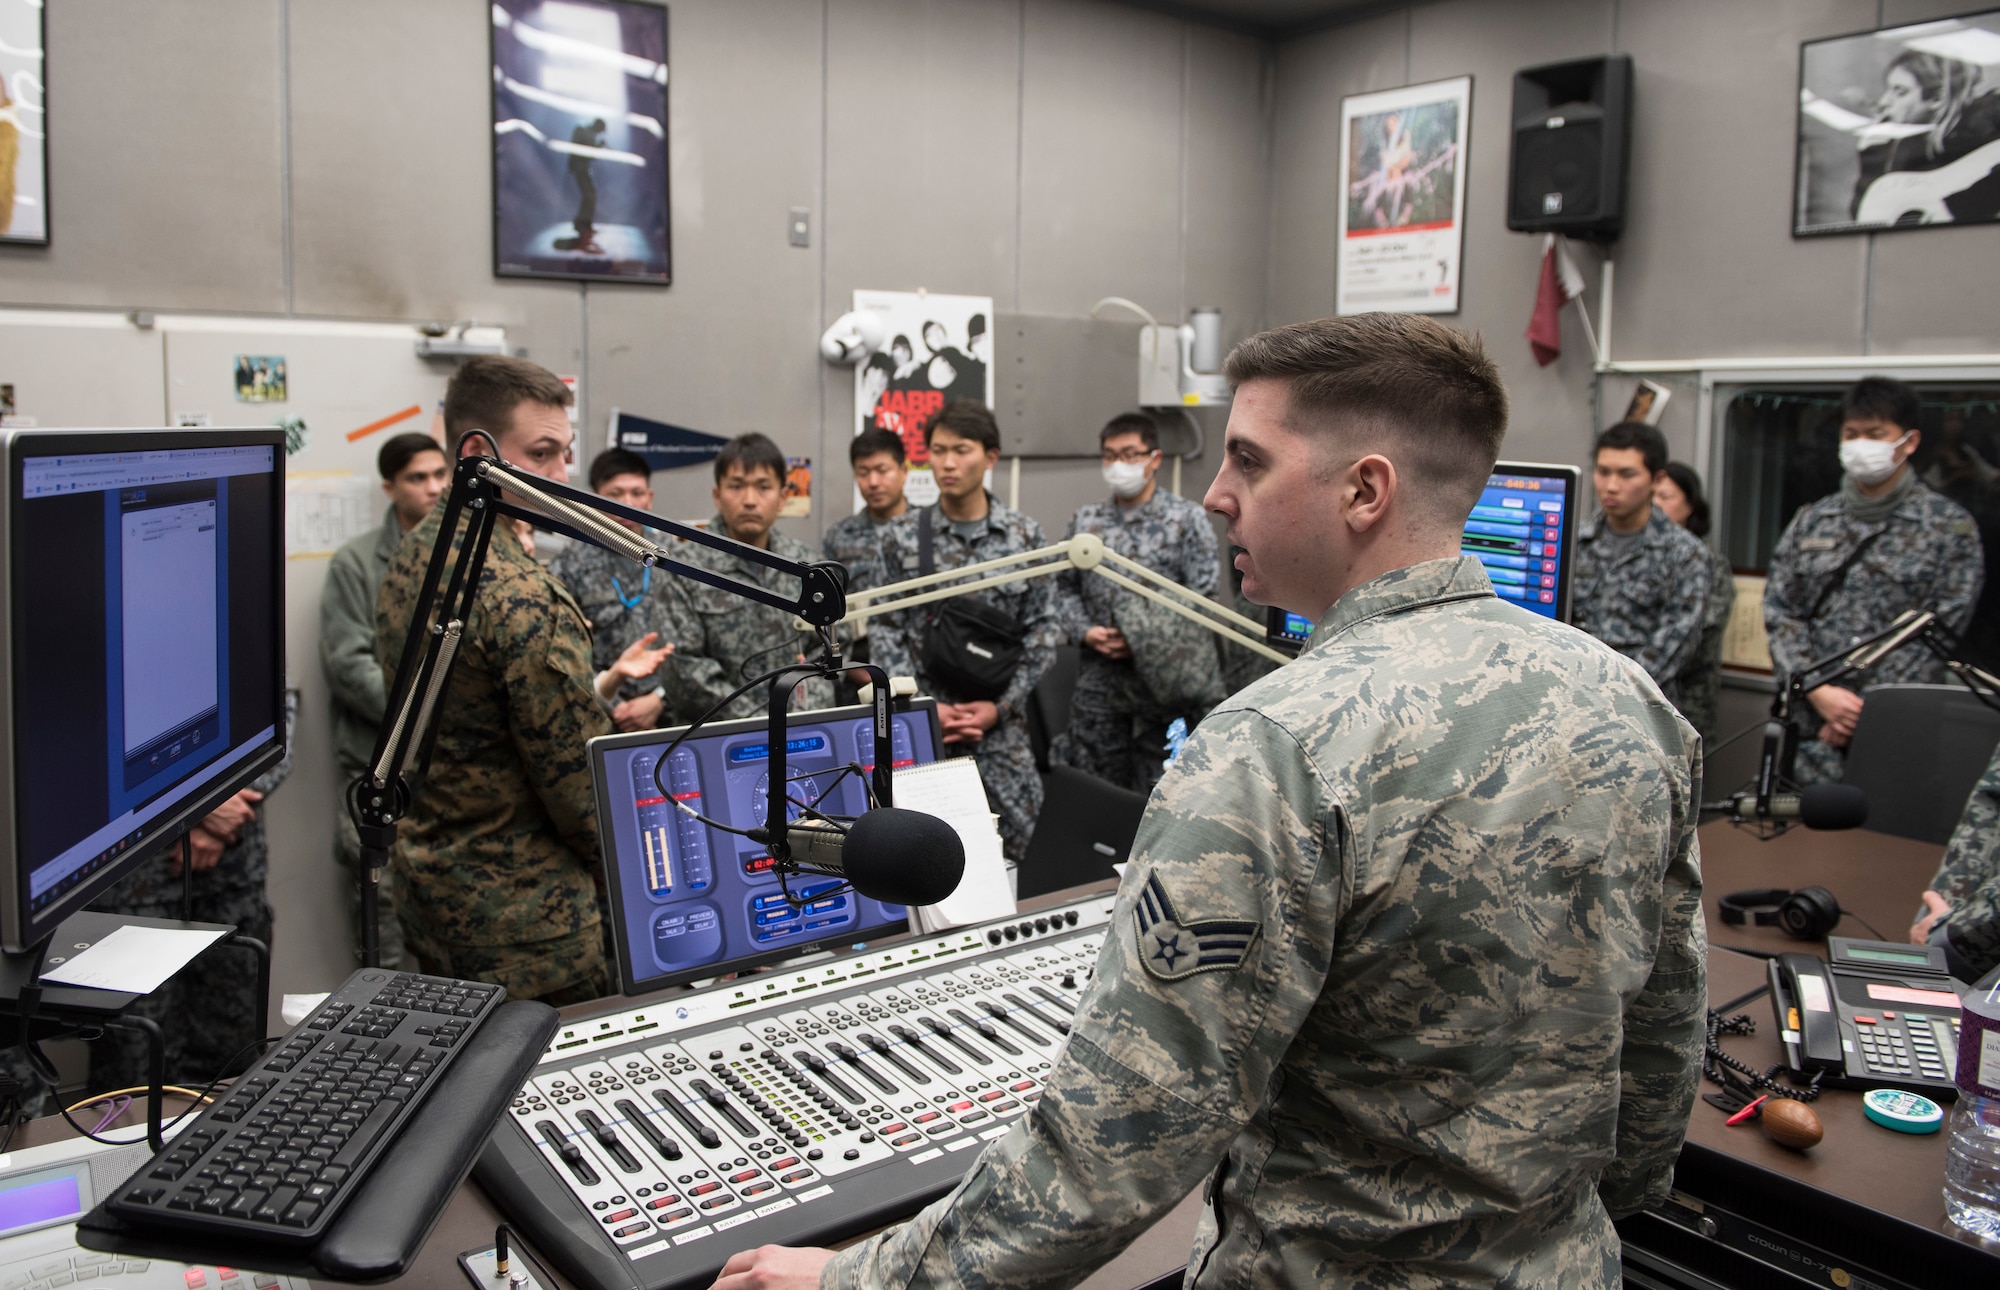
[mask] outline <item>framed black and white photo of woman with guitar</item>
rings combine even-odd
[[[1879,231],[1947,224],[1993,222],[2000,218],[2000,8],[1995,10],[1810,42],[1802,45],[1793,228],[1794,236]]]

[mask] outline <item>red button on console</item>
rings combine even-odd
[[[918,1115],[914,1117],[914,1121],[919,1124],[925,1124],[940,1118],[941,1113],[930,1111]]]
[[[950,1104],[946,1109],[953,1114],[958,1114],[973,1108],[973,1103],[969,1101],[960,1101]]]
[[[1034,1081],[1025,1079],[1011,1085],[1012,1090],[1018,1093],[1028,1091],[1034,1087]]]
[[[702,1196],[720,1189],[721,1185],[719,1182],[710,1181],[698,1185],[690,1189],[689,1195]]]
[[[996,1089],[980,1094],[979,1100],[983,1102],[991,1102],[999,1099],[1005,1096],[1005,1090],[1000,1090]]]
[[[729,1180],[733,1183],[743,1183],[757,1177],[760,1171],[755,1168],[748,1168],[730,1176]]]
[[[646,1207],[650,1209],[659,1209],[677,1203],[680,1198],[673,1195],[662,1195],[646,1202]]]
[[[792,1156],[788,1156],[772,1163],[770,1167],[774,1170],[781,1170],[789,1168],[798,1163],[797,1158]]]
[[[606,1224],[616,1223],[631,1219],[637,1216],[637,1210],[626,1208],[605,1216],[603,1220]]]

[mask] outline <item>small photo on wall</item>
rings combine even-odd
[[[492,0],[491,18],[494,229],[494,270],[498,276],[610,280],[665,285],[672,281],[669,233],[667,8],[639,0]]]
[[[1811,42],[1802,45],[1796,158],[1794,236],[1862,232],[2000,220],[2000,9]]]
[[[23,0],[7,0],[0,4],[0,242],[46,246],[50,241],[47,175],[47,115],[45,109],[44,5]]]
[[[285,357],[265,355],[236,355],[234,381],[237,401],[248,403],[276,403],[288,401]]]

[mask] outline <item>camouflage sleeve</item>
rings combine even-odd
[[[656,674],[664,693],[666,711],[674,723],[693,722],[736,687],[727,677],[724,661],[709,655],[702,615],[696,612],[687,598],[683,580],[676,578],[667,598],[666,619],[669,638],[675,647]]]
[[[1996,870],[1995,854],[2000,845],[2000,748],[1969,796],[1958,824],[1952,834],[1938,870],[1928,887],[1957,906],[1969,900]]]
[[[1696,822],[1701,782],[1699,755],[1691,762],[1687,798],[1673,803],[1676,816],[1674,848],[1662,875],[1660,932],[1653,970],[1645,986],[1626,1008],[1620,1066],[1617,1157],[1600,1178],[1599,1196],[1614,1219],[1665,1199],[1699,1086],[1707,995],[1706,978],[1707,945]]]
[[[1185,538],[1182,561],[1183,585],[1200,596],[1212,598],[1220,583],[1220,564],[1219,547],[1215,533],[1204,512],[1192,520]]]
[[[995,704],[1003,721],[1025,718],[1029,696],[1054,661],[1056,648],[1063,638],[1056,602],[1056,590],[1048,579],[1035,579],[1024,584],[1024,593],[1020,600],[1021,625],[1025,632],[1023,657],[1007,687]],[[1037,528],[1030,549],[1045,545]]]
[[[1324,987],[1345,884],[1328,791],[1288,733],[1255,712],[1219,711],[1204,722],[1163,781],[1141,827],[1090,990],[1080,1004],[1076,1026],[1035,1110],[986,1151],[954,1192],[907,1223],[837,1254],[822,1275],[822,1287],[1032,1287],[1072,1285],[1109,1259],[1200,1183],[1265,1101],[1282,1059]],[[1164,951],[1166,941],[1198,947],[1200,954]]]
[[[1977,530],[1969,520],[1961,519],[1947,529],[1940,576],[1929,605],[1954,632],[1963,632],[1969,622],[1983,586],[1983,552]]]
[[[329,563],[320,610],[320,657],[334,700],[372,722],[380,722],[386,704],[386,684],[383,669],[376,656],[376,607],[368,592],[368,580],[359,555],[344,547]]]
[[[493,625],[481,634],[506,697],[508,728],[526,777],[564,841],[586,862],[596,863],[599,853],[593,794],[585,743],[612,730],[593,690],[588,634],[572,601],[543,578],[526,576],[514,580],[500,595],[482,594],[479,612]]]
[[[1090,622],[1082,594],[1082,580],[1087,574],[1071,566],[1055,576],[1055,603],[1058,623],[1059,643],[1079,644],[1090,627],[1098,625]],[[1064,541],[1077,536],[1077,516],[1073,514],[1064,535]]]
[[[1699,651],[1700,635],[1705,624],[1712,577],[1704,562],[1684,565],[1670,580],[1671,595],[1641,647],[1631,656],[1655,681],[1665,685],[1688,669]]]
[[[1800,517],[1795,517],[1781,536],[1771,558],[1764,598],[1764,617],[1770,652],[1780,677],[1799,671],[1811,662],[1808,619],[1810,583],[1800,575],[1797,563]]]
[[[299,690],[287,686],[283,693],[282,730],[284,749],[279,762],[254,780],[248,787],[264,795],[269,795],[285,782],[293,768],[296,721],[301,698]],[[345,809],[344,801],[338,809]]]

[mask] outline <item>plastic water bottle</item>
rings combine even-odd
[[[2000,988],[1968,993],[1962,1002],[1960,1040],[1955,1079],[1960,1095],[1949,1121],[1943,1198],[1948,1218],[1958,1227],[1986,1239],[2000,1239]]]

